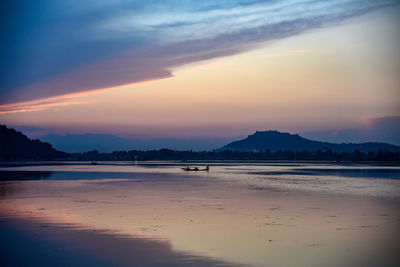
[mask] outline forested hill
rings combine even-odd
[[[8,128],[4,125],[0,125],[0,160],[4,161],[13,160],[47,160],[62,159],[68,157],[67,153],[55,150],[51,144],[38,140],[34,140],[30,139],[25,135],[13,129]]]
[[[366,153],[373,151],[376,152],[380,150],[385,150],[393,152],[400,152],[400,147],[391,144],[374,142],[362,143],[343,143],[339,144],[315,141],[307,139],[297,135],[275,131],[258,131],[242,140],[233,142],[219,149],[219,151],[225,150],[246,152],[255,151],[280,151],[288,150],[295,151],[305,151],[314,152],[320,150],[331,150],[337,152],[353,152],[357,150]]]
[[[399,147],[381,143],[349,144],[345,144],[350,151],[349,152],[336,150],[334,145],[340,146],[344,144],[335,144],[318,142],[305,139],[297,135],[283,134],[276,132],[271,133],[275,138],[269,138],[269,143],[264,141],[266,137],[258,132],[245,140],[234,142],[216,151],[208,151],[198,152],[189,150],[185,151],[180,151],[167,149],[139,151],[141,150],[119,151],[115,151],[111,153],[100,153],[95,150],[79,153],[67,153],[54,149],[51,144],[37,140],[32,140],[20,132],[2,125],[0,125],[0,161],[37,160],[61,160],[84,161],[127,161],[168,160],[293,160],[360,161],[400,162],[400,156]],[[366,145],[368,149],[372,147],[374,151],[364,152],[360,148]]]

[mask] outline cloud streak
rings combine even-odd
[[[52,103],[48,103],[47,101],[39,100],[40,101],[31,102],[27,102],[29,103],[24,102],[16,104],[6,105],[2,106],[0,113],[1,114],[17,113],[22,112],[28,112],[45,110],[49,109],[53,107],[57,107],[74,105],[83,104],[84,102],[75,101],[59,102],[59,101]]]
[[[33,106],[40,106],[51,97],[55,103],[64,96],[148,80],[166,78],[172,76],[171,69],[180,65],[244,52],[270,41],[288,37],[319,28],[333,25],[380,8],[398,4],[398,1],[341,0],[333,1],[311,0],[229,1],[117,1],[42,1],[32,4],[28,1],[13,1],[2,8],[3,42],[1,69],[3,73],[0,82],[0,113],[27,110],[24,104],[9,106],[12,104],[37,100]]]

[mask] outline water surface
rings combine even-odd
[[[140,257],[123,253],[125,248],[143,240],[155,242],[154,247],[161,243],[168,248],[168,257],[158,256],[163,265],[201,265],[300,266],[371,266],[377,264],[396,265],[398,259],[396,249],[399,245],[400,203],[400,193],[399,166],[310,164],[232,163],[202,163],[210,166],[210,172],[185,172],[181,170],[182,164],[169,162],[138,164],[113,162],[96,165],[67,163],[63,165],[43,165],[0,168],[0,215],[4,218],[17,218],[36,226],[40,233],[49,233],[52,227],[52,241],[64,246],[67,239],[61,230],[73,231],[94,232],[113,240],[114,247],[121,246],[119,258],[117,248],[107,260],[124,265],[140,262]],[[148,253],[157,257],[150,245],[145,247]],[[91,252],[79,247],[82,255],[90,255]],[[69,241],[70,247],[78,247],[76,243]],[[125,242],[114,240],[128,240],[134,243]],[[101,252],[101,244],[96,249]]]

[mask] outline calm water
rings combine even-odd
[[[194,172],[186,173],[179,168],[183,166],[175,163],[156,162],[139,164],[120,162],[95,165],[71,163],[63,165],[47,165],[0,168],[0,213],[3,217],[29,220],[42,227],[41,232],[51,232],[46,228],[52,226],[73,231],[95,231],[110,238],[126,240],[118,243],[121,248],[112,254],[117,254],[132,242],[156,242],[152,245],[144,246],[151,255],[157,243],[168,244],[170,258],[165,258],[163,262],[173,265],[189,265],[196,262],[179,257],[183,255],[198,258],[197,265],[308,266],[362,266],[395,265],[398,261],[396,248],[400,245],[399,237],[400,215],[400,168],[380,166],[313,164],[223,164],[209,163],[211,172]],[[131,265],[136,259],[117,257],[122,265]],[[60,234],[56,241],[61,244],[66,237]],[[83,255],[86,248],[81,247]]]

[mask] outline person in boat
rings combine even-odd
[[[209,171],[209,166],[208,166],[204,169],[199,169],[199,167],[195,167],[191,168],[189,166],[185,166],[187,167],[182,168],[183,170],[188,171]]]

